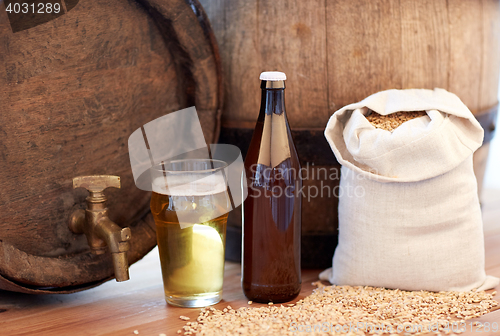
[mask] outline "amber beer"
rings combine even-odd
[[[173,305],[185,307],[201,307],[216,303],[221,300],[224,269],[224,261],[226,226],[230,203],[223,175],[216,172],[198,173],[181,174],[174,174],[168,171],[169,177],[156,177],[153,183],[153,191],[151,201],[151,209],[156,225],[158,243],[166,301]],[[182,169],[201,169],[197,167],[185,167]]]
[[[245,160],[245,170],[247,178],[248,196],[243,204],[243,227],[242,286],[247,299],[258,302],[285,302],[293,299],[299,294],[301,287],[300,244],[301,234],[301,199],[299,191],[303,185],[300,176],[300,165],[286,116],[284,100],[285,73],[261,73],[261,80],[262,95],[260,112],[252,139]]]

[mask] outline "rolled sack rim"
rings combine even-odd
[[[443,89],[437,88],[433,90],[422,89],[392,90],[382,91],[374,94],[357,103],[348,105],[335,112],[330,118],[324,133],[331,148],[339,163],[369,179],[381,182],[414,182],[429,179],[443,174],[453,169],[473,154],[482,145],[484,134],[483,129],[473,114],[457,96]],[[376,151],[372,154],[368,154],[364,157],[351,153],[348,148],[349,143],[345,139],[344,130],[354,111],[364,108],[368,108],[382,115],[405,111],[426,111],[430,115],[429,111],[437,110],[442,113],[433,114],[436,119],[442,114],[442,120],[438,122],[425,134],[419,134],[414,138],[409,137],[382,155]],[[401,171],[406,172],[404,165],[411,166],[414,175],[385,175],[379,172],[378,165],[382,170],[386,169],[387,159],[397,160],[402,155],[408,155],[413,153],[422,152],[429,158],[434,157],[438,166],[429,167],[429,159],[410,163],[403,159]],[[446,140],[441,146],[431,146],[432,142]],[[377,129],[370,124],[364,131],[372,132]],[[351,132],[350,136],[357,136],[362,133],[356,134]],[[443,130],[447,131],[448,135],[443,135]],[[418,169],[413,168],[419,164]]]

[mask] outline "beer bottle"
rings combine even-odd
[[[247,180],[248,196],[243,204],[243,230],[242,285],[245,296],[251,301],[267,303],[278,303],[292,300],[299,294],[301,287],[300,245],[301,237],[301,198],[299,192],[302,186],[300,175],[300,164],[292,138],[285,110],[284,94],[286,75],[281,72],[264,72],[260,75],[262,94],[260,111],[251,142],[244,162]]]

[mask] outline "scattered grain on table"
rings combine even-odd
[[[415,292],[368,287],[334,286],[325,286],[320,282],[315,282],[318,288],[309,296],[292,305],[278,305],[255,307],[242,307],[235,310],[229,306],[222,311],[211,307],[202,309],[196,322],[188,322],[183,328],[184,335],[297,335],[300,326],[313,326],[327,323],[332,326],[340,326],[355,325],[363,323],[366,329],[350,329],[346,332],[340,331],[344,335],[363,335],[376,333],[368,326],[382,326],[386,330],[391,330],[396,334],[398,326],[404,327],[411,326],[405,333],[416,335],[426,333],[433,324],[439,328],[439,333],[452,334],[450,322],[460,322],[486,314],[499,303],[493,300],[493,295],[485,292],[433,292],[421,291]],[[329,332],[323,332],[318,329],[307,332],[307,335],[335,335],[335,328],[331,326]],[[423,326],[422,330],[413,326]],[[446,325],[450,329],[445,331]]]
[[[387,115],[381,115],[373,111],[369,110],[369,112],[366,116],[367,119],[374,127],[392,132],[395,129],[407,121],[427,115],[428,114],[424,111],[402,112],[398,112]]]

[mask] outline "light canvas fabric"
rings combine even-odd
[[[484,290],[498,286],[499,279],[484,275],[484,243],[481,214],[472,162],[472,154],[482,144],[483,130],[473,115],[457,96],[442,89],[429,90],[413,89],[383,91],[368,97],[361,102],[349,105],[337,111],[330,119],[325,131],[325,135],[337,159],[342,165],[339,200],[339,242],[333,258],[333,267],[321,273],[320,278],[338,285],[362,285],[409,290],[451,291]],[[368,108],[382,115],[405,111],[426,111],[427,115],[404,123],[392,132],[374,128],[366,118]]]

